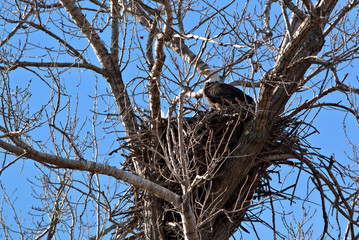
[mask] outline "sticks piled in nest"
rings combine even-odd
[[[175,180],[171,174],[174,167],[168,166],[169,163],[174,164],[178,158],[180,147],[185,147],[185,152],[187,167],[190,173],[190,180],[201,174],[209,173],[214,174],[217,169],[214,165],[220,164],[220,160],[229,155],[232,150],[237,147],[238,140],[243,132],[244,123],[250,119],[250,117],[244,117],[237,113],[233,113],[223,114],[217,111],[199,112],[193,117],[187,117],[183,119],[183,131],[184,141],[179,143],[179,133],[177,119],[172,119],[169,125],[167,119],[162,119],[161,125],[162,131],[162,136],[156,136],[153,130],[151,130],[148,122],[141,125],[141,131],[137,135],[132,137],[124,143],[121,147],[127,149],[131,153],[126,157],[141,159],[141,163],[153,171],[160,172],[164,174],[163,178]],[[156,155],[155,159],[152,158]]]
[[[215,173],[214,163],[215,161],[218,168],[219,161],[223,161],[234,149],[238,147],[238,141],[243,132],[244,124],[252,119],[253,116],[245,116],[235,113],[222,114],[219,110],[209,112],[198,112],[192,117],[187,117],[183,119],[183,128],[184,142],[179,142],[178,134],[178,126],[177,119],[172,119],[169,125],[166,119],[162,119],[161,125],[162,131],[162,136],[156,136],[153,130],[150,129],[149,122],[143,122],[139,133],[123,142],[121,148],[127,149],[130,153],[126,157],[139,159],[146,167],[155,171],[166,172],[167,164],[176,159],[170,159],[178,156],[178,152],[181,144],[184,145],[188,165],[187,168],[191,171],[190,179],[194,178],[199,174],[207,174],[211,166],[211,173]],[[273,159],[280,154],[290,154],[294,151],[298,152],[300,139],[298,137],[300,124],[294,119],[290,119],[282,118],[274,125],[269,138],[260,155],[258,155],[258,160],[262,162],[266,159]],[[165,179],[173,179],[170,175],[165,175]],[[157,155],[155,162],[151,162],[154,155]],[[277,161],[271,161],[272,164]],[[169,153],[170,149],[173,152]],[[169,169],[168,173],[172,172]]]
[[[248,113],[224,113],[216,111],[209,112],[198,112],[192,117],[183,118],[183,141],[179,141],[179,128],[177,119],[171,119],[169,124],[167,119],[162,119],[161,126],[161,136],[155,135],[148,122],[141,125],[141,130],[137,135],[132,137],[122,146],[129,151],[128,159],[133,158],[141,160],[140,164],[144,166],[146,177],[181,195],[183,190],[181,186],[185,180],[189,179],[193,205],[198,208],[195,213],[197,218],[201,218],[203,211],[201,203],[207,198],[208,188],[221,165],[230,155],[233,150],[239,147],[238,142],[243,132],[244,125],[254,117]],[[270,180],[267,170],[271,165],[280,163],[283,159],[272,156],[284,156],[298,151],[300,147],[298,143],[299,124],[293,119],[281,118],[274,126],[270,137],[259,155],[246,180],[237,190],[233,192],[233,197],[226,203],[226,210],[236,212],[232,219],[234,224],[236,220],[239,225],[244,218],[245,211],[241,213],[240,209],[244,206],[248,207],[253,199],[274,194],[268,185]],[[162,207],[166,209],[164,219],[168,222],[176,222],[179,216],[169,203]],[[243,190],[247,192],[243,195],[247,198],[240,200],[247,203],[237,205],[239,196],[243,194]],[[126,161],[125,167],[134,171],[130,161]],[[137,209],[144,209],[139,197]],[[184,176],[185,172],[189,176]],[[171,231],[179,231],[174,229]]]

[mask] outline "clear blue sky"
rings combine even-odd
[[[343,132],[343,121],[345,120],[346,131],[352,143],[359,145],[359,133],[358,122],[350,116],[346,116],[344,112],[323,109],[316,118],[313,124],[320,133],[312,135],[308,138],[313,146],[321,148],[320,152],[324,155],[329,156],[333,154],[344,165],[349,165],[354,164],[346,156],[353,156],[352,148],[348,142]],[[41,204],[32,197],[33,190],[41,192],[30,184],[28,180],[33,181],[43,175],[36,168],[31,160],[20,161],[8,168],[0,177],[1,183],[9,195],[13,192],[18,197],[15,207],[22,216],[32,207],[40,205]],[[92,131],[92,127],[89,121],[92,117],[91,110],[93,110],[93,97],[95,93],[96,76],[89,71],[84,71],[80,69],[70,69],[67,74],[62,75],[60,81],[66,85],[68,94],[72,101],[71,112],[74,114],[76,103],[76,96],[78,96],[78,102],[77,111],[80,121],[84,122],[86,127],[81,133],[82,137],[86,135],[87,131]],[[39,109],[50,97],[51,92],[49,88],[33,74],[21,69],[17,69],[11,76],[11,85],[16,86],[25,87],[31,79],[31,86],[32,96],[28,103],[31,112],[33,112]],[[107,158],[106,154],[113,139],[121,135],[115,131],[122,131],[121,125],[103,131],[102,126],[109,127],[105,122],[105,116],[99,116],[99,121],[100,125],[97,126],[97,136],[100,138],[106,136],[106,139],[100,142],[99,149],[103,150],[100,154],[98,161],[102,161]],[[34,139],[44,141],[49,137],[48,126],[45,124],[41,129],[37,130]],[[135,76],[138,70],[139,63],[133,62],[124,73],[125,78],[128,79]],[[343,73],[349,73],[348,79],[355,84],[357,72],[356,67],[358,62],[352,66],[347,66]],[[100,77],[98,79],[98,91],[97,95],[107,94],[108,88],[106,81]],[[299,201],[299,205],[291,206],[284,204],[286,208],[293,208],[294,217],[300,220],[302,212]],[[32,43],[44,44],[44,34],[30,34]],[[99,106],[98,111],[104,114],[107,97],[105,96],[98,102]],[[345,101],[342,95],[328,96],[327,100],[335,102],[341,101]],[[117,165],[118,162],[123,160],[119,154],[109,160],[110,165]],[[8,214],[10,220],[13,214],[9,208],[3,208],[3,214]],[[45,47],[54,46],[58,43],[46,40]],[[189,30],[192,18],[187,17],[186,26]],[[86,156],[87,160],[92,160],[93,156],[90,150]],[[91,50],[89,55],[92,62],[97,62]],[[262,234],[267,235],[270,230],[265,228],[259,227],[263,230]],[[220,59],[211,63],[212,64],[221,67]],[[102,35],[105,39],[107,44],[110,37],[104,33]],[[21,35],[18,39],[14,39],[13,43],[19,40],[23,40],[24,35]],[[204,29],[199,29],[195,34],[201,35]],[[142,42],[146,42],[147,32],[142,32],[145,38]],[[26,223],[31,222],[31,217],[28,215]],[[198,45],[192,47],[196,53]],[[70,61],[71,59],[64,58],[59,60]],[[87,44],[84,40],[78,44]],[[59,123],[64,121],[64,119],[58,119]],[[114,113],[114,108],[113,106],[110,113]],[[43,77],[48,73],[42,72]],[[49,145],[49,150],[54,150]],[[29,52],[35,55],[34,51]],[[322,215],[317,213],[317,217]],[[251,228],[244,225],[247,229]],[[146,106],[144,102],[141,105]],[[304,189],[298,189],[299,192]],[[65,101],[61,103],[65,105]]]

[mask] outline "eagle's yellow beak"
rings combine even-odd
[[[202,68],[199,72],[200,74],[204,76],[208,76],[210,74],[211,70],[209,69],[202,70]]]

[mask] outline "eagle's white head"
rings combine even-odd
[[[203,69],[205,70],[200,70],[200,74],[206,77],[207,78],[208,78],[207,82],[211,83],[216,82],[223,82],[223,81],[219,75],[215,70],[209,69]]]

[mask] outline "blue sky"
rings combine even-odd
[[[95,129],[90,120],[94,116],[90,111],[98,111],[102,113],[116,113],[116,108],[112,104],[109,110],[106,106],[108,102],[113,103],[113,99],[108,97],[108,86],[104,78],[85,70],[73,68],[60,77],[59,81],[67,86],[67,93],[71,100],[70,114],[73,118],[77,106],[78,129],[82,124],[86,124],[80,135],[85,138],[87,131],[93,132],[96,128],[96,136],[100,140],[97,149],[101,150],[96,161],[107,161],[112,165],[116,165],[124,159],[118,154],[108,159],[107,152],[116,147],[110,145],[114,139],[120,136],[122,128],[120,122],[116,122],[117,126],[112,126],[103,115],[99,115]],[[354,164],[346,156],[353,156],[353,149],[349,144],[343,132],[343,121],[345,120],[346,128],[349,139],[355,144],[359,144],[359,132],[358,123],[352,116],[347,116],[342,112],[329,109],[322,109],[316,118],[313,124],[319,132],[309,137],[310,142],[313,146],[321,148],[320,153],[329,156],[333,154],[344,165]],[[31,160],[21,160],[4,171],[0,177],[0,181],[6,188],[6,192],[10,194],[16,190],[15,194],[18,198],[16,208],[23,215],[31,208],[40,204],[32,198],[33,191],[41,191],[37,188],[33,188],[28,180],[33,181],[42,175]],[[11,85],[25,87],[31,81],[30,89],[32,93],[28,106],[31,112],[35,112],[50,99],[51,91],[36,75],[18,68],[11,76]],[[123,73],[124,79],[130,79],[136,76],[138,69],[141,65],[139,61],[143,61],[140,54],[135,51],[138,56],[127,56],[133,61]],[[30,41],[50,48],[58,45],[56,41],[52,41],[43,33],[30,34]],[[40,141],[46,141],[49,137],[48,127],[45,123],[41,128],[33,132],[33,140]],[[359,85],[355,81],[357,60],[353,66],[347,66],[343,73],[349,73],[348,80],[354,84]],[[217,56],[209,62],[213,67],[221,67],[223,63],[221,56]],[[95,152],[90,149],[96,146],[89,144],[86,156],[88,160],[94,160]],[[336,102],[345,100],[341,94],[326,97],[326,100]],[[88,53],[88,59],[99,67],[98,62],[91,49]],[[302,209],[298,206],[286,206],[292,207],[296,217],[301,217]],[[190,40],[185,43],[196,44],[190,47],[195,53],[198,49],[200,42]],[[87,41],[76,39],[68,39],[73,43],[83,47]],[[191,22],[197,13],[190,13],[194,15],[185,21],[186,27],[190,29],[189,25],[197,22]],[[10,208],[5,208],[3,213],[7,213],[11,222],[12,214]],[[59,61],[71,61],[72,59],[67,56],[59,56]],[[108,31],[101,34],[108,45],[109,38]],[[147,32],[140,30],[139,34],[144,36],[142,43],[146,42]],[[139,105],[146,107],[147,103],[142,101],[142,97],[138,97]],[[205,29],[200,28],[193,34],[203,35]],[[24,34],[14,39],[12,43],[23,40]],[[58,124],[67,124],[65,119],[57,118]],[[248,69],[238,72],[244,76],[248,76]],[[35,49],[27,52],[28,56],[37,54]],[[94,95],[100,96],[94,109]],[[77,172],[76,176],[85,181],[87,176],[78,177],[82,174]],[[49,59],[49,55],[44,52],[42,60]],[[62,106],[66,106],[67,96],[61,102]],[[47,151],[54,151],[53,146],[49,145]],[[68,113],[66,108],[61,116],[65,117]],[[238,67],[247,67],[249,63],[244,63]],[[108,179],[102,178],[103,184],[106,185]],[[261,228],[265,234],[271,231]],[[270,68],[270,60],[268,65],[263,67],[266,69]],[[257,81],[260,77],[259,72],[255,77]],[[26,223],[30,223],[31,218],[29,215]],[[235,54],[240,55],[239,50],[234,50]],[[179,91],[178,86],[173,86],[174,90]],[[40,75],[44,76],[49,73],[45,71]],[[95,94],[95,84],[98,88]],[[231,39],[224,39],[224,41],[231,41]],[[194,80],[200,77],[196,75]],[[283,172],[289,170],[283,168]],[[202,100],[204,105],[208,104]],[[178,58],[179,63],[182,60]],[[60,137],[57,141],[61,141]]]

